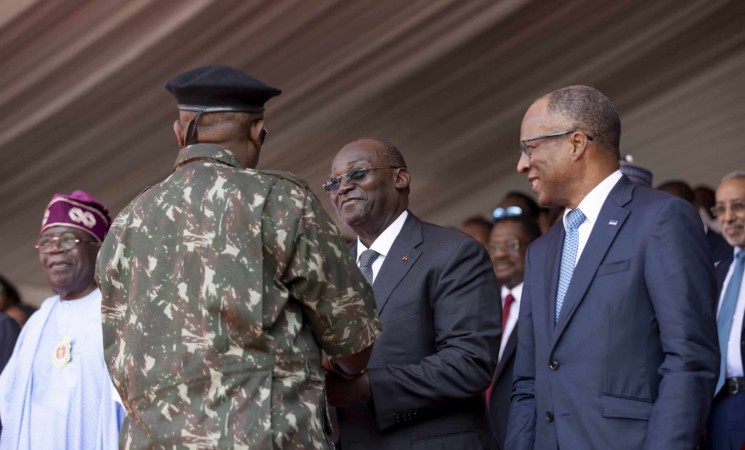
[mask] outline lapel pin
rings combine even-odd
[[[407,256],[402,256],[402,261],[405,262],[409,259],[408,258]]]
[[[619,223],[618,222],[617,220],[610,220],[608,225],[615,226]]]

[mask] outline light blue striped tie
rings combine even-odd
[[[726,372],[726,360],[729,338],[734,317],[735,310],[743,278],[743,274],[745,267],[745,250],[741,250],[736,257],[736,261],[732,275],[727,285],[717,319],[719,347],[721,352],[720,363],[720,371],[719,376],[715,390],[715,396],[720,390],[724,384]]]
[[[557,292],[555,314],[555,321],[558,322],[563,302],[574,271],[579,241],[578,227],[585,221],[585,216],[580,209],[573,209],[567,216],[567,227],[563,247],[558,288]]]

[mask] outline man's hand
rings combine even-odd
[[[326,390],[329,403],[332,406],[344,406],[357,403],[367,402],[372,398],[370,388],[369,380],[366,373],[352,380],[345,379],[333,372],[326,372]]]

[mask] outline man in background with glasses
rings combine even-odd
[[[178,101],[179,115],[173,126],[180,149],[172,175],[138,196],[117,217],[98,257],[98,274],[104,298],[103,315],[105,357],[129,415],[122,430],[122,447],[137,449],[164,448],[234,448],[302,450],[328,448],[326,433],[330,431],[324,394],[321,348],[331,357],[337,371],[351,377],[364,370],[373,341],[381,333],[371,291],[356,268],[336,227],[306,184],[289,173],[255,170],[266,134],[264,126],[264,104],[281,92],[231,66],[204,66],[174,76],[166,86]]]
[[[504,448],[513,383],[513,371],[517,340],[517,330],[521,296],[523,288],[524,266],[525,253],[529,245],[542,234],[534,219],[522,213],[521,207],[510,206],[506,208],[496,208],[493,214],[496,221],[492,228],[487,248],[494,267],[494,272],[501,289],[500,304],[502,311],[502,334],[500,344],[498,362],[491,385],[487,390],[486,396],[492,433],[498,446],[492,448]]]
[[[745,360],[745,171],[737,171],[725,176],[716,191],[716,202],[712,209],[712,213],[718,220],[722,234],[729,244],[734,247],[734,251],[716,267],[716,272],[719,289],[717,324],[719,347],[721,355],[719,376],[714,393],[714,401],[709,419],[707,436],[708,450],[720,450],[741,449],[745,444],[745,373],[743,364]]]
[[[409,211],[410,174],[402,154],[393,144],[371,139],[362,139],[345,145],[332,161],[329,179],[323,184],[339,218],[359,236],[350,246],[361,270],[373,288],[384,332],[375,345],[366,372],[355,378],[341,377],[331,372],[327,377],[327,391],[331,405],[337,406],[342,449],[396,450],[421,447],[429,450],[488,449],[490,439],[485,417],[483,392],[488,386],[496,364],[501,315],[495,299],[499,295],[492,267],[484,246],[461,233],[423,222]]]
[[[714,305],[716,290],[713,267],[698,214],[687,201],[635,184],[619,172],[621,122],[611,101],[597,90],[586,86],[570,86],[543,96],[531,104],[522,121],[518,171],[525,174],[541,206],[565,207],[564,218],[528,248],[520,312],[514,386],[506,444],[506,449],[672,449],[695,448],[700,441],[716,381],[719,363]]]
[[[0,439],[0,449],[117,449],[119,430],[125,411],[117,399],[103,356],[101,321],[101,294],[94,278],[96,256],[111,222],[107,208],[84,191],[75,191],[71,195],[55,194],[46,209],[37,246],[39,260],[49,282],[57,294],[46,300],[23,328],[10,361],[0,377],[0,419],[4,428]]]

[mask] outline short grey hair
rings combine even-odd
[[[722,178],[722,182],[735,179],[745,179],[745,171],[739,170],[738,171],[734,171],[730,173],[729,173]]]

